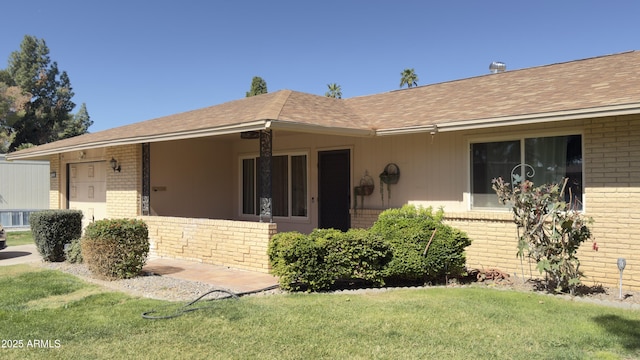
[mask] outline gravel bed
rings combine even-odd
[[[59,270],[76,276],[88,282],[96,284],[108,289],[124,292],[136,296],[163,300],[188,302],[195,299],[212,290],[229,290],[204,283],[150,274],[131,279],[115,280],[104,280],[93,277],[86,265],[80,264],[39,262],[43,268]],[[578,296],[546,294],[546,295],[562,298],[569,301],[584,302],[625,309],[640,310],[640,292],[623,291],[623,299],[619,299],[619,289],[597,286],[591,291]],[[475,282],[468,284],[453,284],[446,286],[421,286],[377,288],[344,289],[327,292],[327,294],[349,294],[376,293],[401,289],[418,289],[468,287],[485,287],[503,290],[510,290],[514,291],[544,293],[535,289],[535,283],[515,279],[509,283]],[[275,289],[251,295],[258,296],[286,293],[286,291]],[[227,297],[224,293],[215,292],[207,295],[204,299],[212,299],[218,297]]]
[[[124,292],[134,296],[172,301],[191,301],[214,289],[224,289],[200,282],[179,279],[166,276],[150,275],[139,276],[131,279],[113,280],[104,280],[93,277],[86,265],[80,264],[42,262],[41,266],[48,269],[52,269],[62,271],[78,277],[88,282],[99,285],[111,290]],[[223,293],[211,293],[205,298],[213,298],[225,296]]]

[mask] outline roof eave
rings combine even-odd
[[[640,114],[640,103],[630,103],[632,104],[615,105],[565,111],[544,113],[517,115],[501,117],[445,122],[433,124],[394,128],[380,129],[376,131],[376,136],[404,135],[408,134],[430,132],[446,132],[478,129],[507,126],[521,125],[571,120],[618,116],[636,114]]]
[[[39,150],[30,151],[24,154],[20,154],[20,152],[7,154],[7,160],[30,159],[46,159],[48,156],[71,151],[76,151],[107,147],[128,145],[152,142],[170,141],[213,136],[218,136],[251,131],[264,130],[267,126],[268,120],[259,120],[245,123],[228,125],[211,128],[185,131],[174,133],[167,133],[152,135],[131,137],[116,139],[109,139],[59,147],[55,147],[38,151]]]
[[[414,126],[394,128],[380,129],[376,131],[376,136],[404,135],[409,134],[429,132],[437,132],[438,128],[437,125],[422,125],[418,126]]]
[[[371,129],[335,127],[331,127],[319,125],[276,120],[272,120],[267,123],[266,128],[271,128],[271,129],[315,134],[328,135],[364,137],[368,137],[375,136],[375,130]]]
[[[627,115],[636,114],[640,113],[640,103],[634,103],[630,104],[615,105],[564,111],[544,113],[518,115],[502,117],[450,122],[437,124],[437,132],[457,131],[507,126],[532,124],[549,122],[596,118]]]

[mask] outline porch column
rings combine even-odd
[[[142,143],[142,188],[141,207],[141,211],[142,215],[150,215],[150,143]]]
[[[271,222],[273,221],[272,210],[272,130],[262,130],[260,133],[260,164],[259,168],[260,194],[260,222],[263,222],[263,218]]]

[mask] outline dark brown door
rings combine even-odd
[[[346,150],[322,151],[318,153],[319,169],[319,192],[318,196],[319,206],[319,228],[332,228],[347,231],[350,227],[350,216],[349,212],[350,204],[350,150]]]

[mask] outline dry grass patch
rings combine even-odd
[[[88,286],[88,287],[79,289],[70,293],[50,296],[43,298],[32,300],[26,303],[25,306],[27,310],[37,310],[48,309],[65,308],[71,303],[82,300],[90,296],[106,292],[105,290],[97,286]]]

